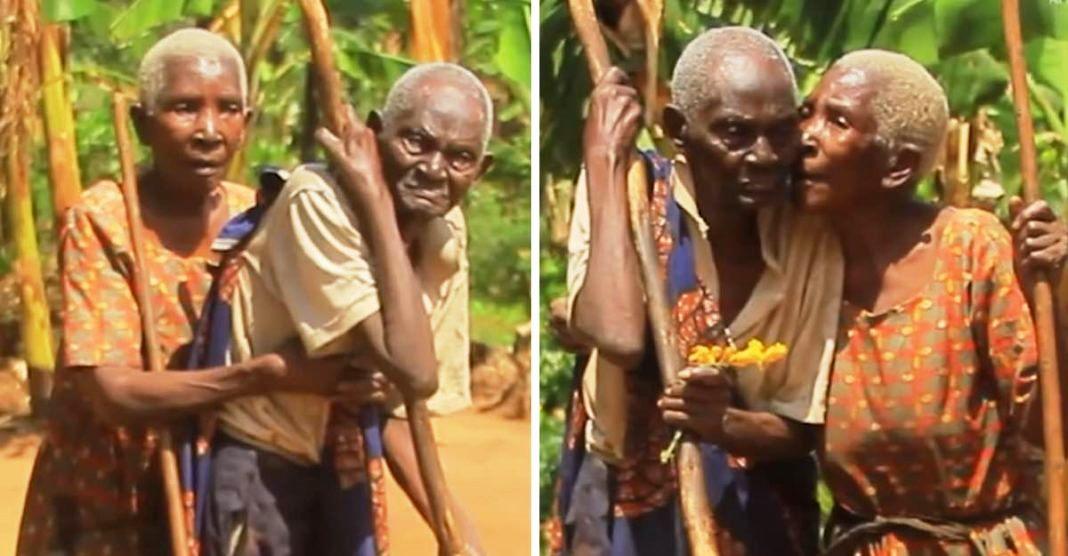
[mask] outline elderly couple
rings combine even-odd
[[[645,152],[656,242],[683,357],[696,345],[743,345],[750,339],[787,344],[787,357],[760,370],[691,366],[672,384],[661,384],[649,333],[636,254],[629,239],[624,180],[641,119],[637,93],[620,70],[610,71],[595,87],[584,132],[584,173],[577,192],[569,248],[568,337],[594,348],[577,368],[550,534],[556,553],[631,555],[688,553],[678,513],[675,468],[660,457],[678,428],[700,438],[707,490],[717,521],[720,555],[900,554],[1041,554],[1045,536],[1034,444],[1042,420],[1030,407],[1037,396],[1035,333],[1025,287],[1035,271],[1059,268],[1065,254],[1065,230],[1045,204],[1013,205],[1012,235],[992,215],[977,210],[935,206],[915,198],[916,185],[932,172],[948,123],[945,92],[920,64],[902,55],[873,49],[849,53],[833,64],[808,98],[800,102],[790,63],[773,41],[749,28],[721,28],[705,32],[688,45],[677,62],[662,123],[677,152],[671,160]],[[817,484],[821,479],[835,500],[821,547]]]
[[[60,251],[64,320],[51,423],[33,473],[20,533],[18,554],[138,555],[170,553],[153,426],[176,426],[206,412],[215,418],[210,452],[201,444],[199,456],[210,456],[210,480],[200,499],[197,520],[203,554],[368,555],[387,551],[382,457],[425,517],[429,509],[406,427],[379,407],[390,407],[395,390],[425,400],[438,390],[439,368],[466,368],[466,346],[434,345],[439,327],[466,322],[466,313],[445,315],[456,295],[464,295],[463,224],[457,204],[492,162],[486,149],[493,122],[493,107],[484,85],[470,72],[454,64],[419,64],[394,83],[381,109],[342,138],[320,129],[317,136],[332,165],[297,168],[281,189],[259,193],[221,179],[245,133],[251,113],[242,58],[228,41],[208,31],[184,28],[162,39],[144,56],[139,73],[140,100],[131,110],[138,135],[152,157],[138,178],[149,282],[161,347],[174,372],[145,373],[140,322],[131,284],[131,251],[121,192],[115,182],[96,183],[66,215]],[[468,540],[477,545],[469,520],[454,506]],[[467,398],[466,386],[450,395]]]

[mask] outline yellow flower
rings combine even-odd
[[[784,343],[776,343],[767,347],[762,355],[760,366],[763,367],[783,359],[787,355],[788,350]]]
[[[688,362],[693,365],[704,365],[708,366],[729,365],[737,368],[756,366],[762,369],[766,365],[783,359],[787,352],[786,346],[780,342],[767,346],[758,339],[750,339],[743,350],[738,350],[735,346],[699,345],[691,349],[688,358]]]

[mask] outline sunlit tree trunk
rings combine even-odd
[[[451,0],[410,0],[411,26],[411,56],[418,61],[423,62],[453,60],[458,49],[453,40],[453,8]]]
[[[37,5],[35,0],[7,0],[2,11],[7,25],[4,35],[8,39],[1,50],[5,53],[2,102],[0,109],[0,137],[3,141],[7,192],[4,202],[4,212],[15,257],[14,270],[18,279],[21,302],[20,326],[23,354],[30,370],[31,394],[38,412],[47,397],[55,364],[53,354],[49,310],[45,296],[30,193],[28,146],[30,139],[37,80],[37,39],[39,34]]]
[[[81,181],[77,155],[72,107],[66,87],[66,78],[60,50],[60,35],[63,31],[62,26],[54,24],[43,24],[41,30],[39,44],[39,55],[42,105],[48,142],[49,173],[52,186],[52,196],[57,223],[61,222],[64,211],[76,202],[81,190]]]

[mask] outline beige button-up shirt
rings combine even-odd
[[[311,356],[323,356],[353,351],[351,329],[380,308],[374,273],[374,260],[344,193],[323,168],[309,165],[296,169],[265,216],[244,253],[233,302],[231,359],[236,363],[277,349],[292,338],[298,336]],[[431,409],[443,414],[470,406],[468,348],[468,271],[466,257],[466,229],[458,206],[443,218],[432,221],[417,240],[420,247],[415,269],[423,288],[423,303],[430,317],[439,367],[439,392],[428,402]],[[220,428],[234,437],[304,464],[319,462],[329,413],[329,399],[314,395],[276,392],[265,395],[244,397],[225,404],[220,413]]]
[[[786,205],[762,209],[758,215],[758,227],[766,269],[744,307],[728,327],[740,346],[753,337],[766,343],[784,342],[790,350],[785,360],[758,371],[738,373],[737,389],[748,409],[775,413],[803,423],[822,424],[828,376],[833,360],[844,265],[836,238],[820,217],[800,213]],[[621,458],[625,429],[625,391],[622,384],[622,370],[597,357],[595,350],[584,373],[583,394],[588,414],[588,447],[610,459]],[[696,273],[712,292],[718,292],[719,279],[707,234],[708,226],[696,208],[692,175],[682,156],[673,160],[672,189],[694,244]],[[589,198],[585,176],[579,176],[569,239],[568,283],[569,313],[587,275],[590,249],[590,221]]]

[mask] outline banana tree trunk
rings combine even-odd
[[[41,79],[42,105],[48,142],[49,175],[52,186],[54,210],[57,224],[61,222],[65,210],[76,202],[82,188],[77,156],[72,109],[66,87],[66,78],[60,54],[59,41],[62,26],[55,24],[42,25],[39,43],[39,60]]]
[[[25,148],[26,135],[15,133],[8,137],[6,156],[7,192],[4,205],[6,219],[10,228],[15,257],[14,270],[18,279],[21,305],[20,331],[23,342],[23,354],[29,369],[31,393],[35,413],[41,413],[44,401],[48,398],[51,382],[51,374],[55,367],[52,345],[50,316],[43,283],[29,185],[29,162]]]
[[[4,169],[7,188],[3,211],[10,234],[9,240],[15,257],[14,268],[18,281],[21,304],[20,327],[24,357],[30,370],[30,385],[35,413],[40,413],[49,394],[54,363],[49,310],[45,295],[30,192],[28,144],[32,136],[30,124],[34,114],[34,98],[38,88],[37,43],[40,34],[38,8],[36,0],[12,0],[3,3],[3,42],[0,46],[4,59],[0,60],[2,80],[0,86],[4,92],[0,97],[0,139],[3,143]]]
[[[419,62],[445,61],[454,59],[454,51],[452,5],[451,0],[411,0],[410,4],[411,24],[411,56]]]

